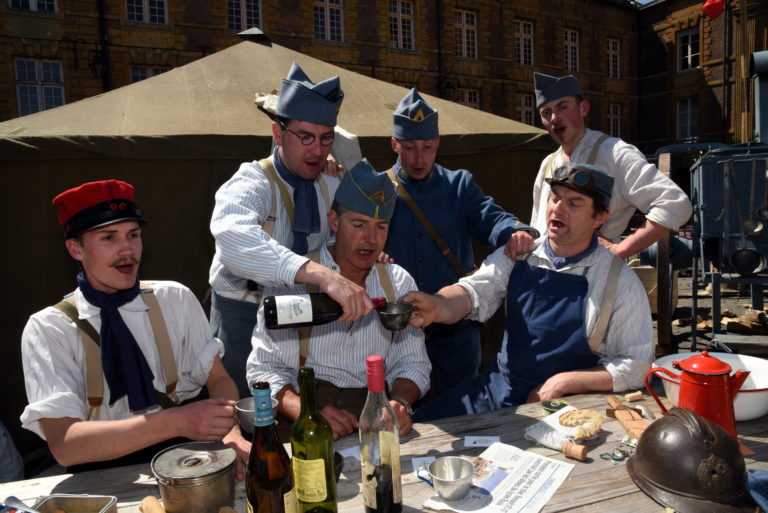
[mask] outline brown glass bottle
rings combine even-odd
[[[278,435],[272,409],[269,384],[265,382],[258,382],[253,385],[254,408],[254,431],[247,469],[246,488],[247,513],[297,513],[297,504],[292,469],[289,457]]]

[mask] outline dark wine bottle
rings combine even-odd
[[[273,414],[269,384],[265,382],[258,382],[253,385],[254,409],[254,431],[247,469],[246,484],[247,513],[297,513],[297,503],[291,464],[287,453],[278,436]]]
[[[337,513],[336,485],[333,464],[333,434],[329,423],[317,410],[313,369],[308,367],[300,367],[298,379],[300,389],[301,409],[300,415],[293,424],[291,432],[292,460],[299,513]]]
[[[310,293],[306,294],[267,296],[264,300],[264,308],[265,324],[268,329],[289,328],[318,325],[334,321],[342,315],[343,311],[342,306],[325,293]],[[382,309],[386,307],[387,299],[382,297],[371,298],[375,309]]]
[[[359,427],[362,481],[362,490],[366,513],[400,513],[402,509],[402,497],[398,419],[385,394],[384,383],[384,360],[382,356],[368,356],[366,362],[368,385],[368,395],[359,420]]]

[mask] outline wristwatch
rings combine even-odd
[[[409,415],[413,415],[413,409],[410,403],[404,398],[398,395],[393,394],[390,399],[399,402],[405,408]]]

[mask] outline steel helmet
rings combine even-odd
[[[652,423],[645,431],[639,440],[635,453],[627,462],[628,472],[639,488],[661,505],[672,508],[678,513],[743,513],[760,511],[752,501],[746,489],[746,467],[737,442],[727,431],[717,424],[684,408],[672,408],[665,416]]]

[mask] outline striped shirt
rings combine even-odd
[[[222,296],[239,299],[246,288],[247,279],[264,286],[281,285],[293,285],[296,273],[308,259],[290,251],[293,241],[290,219],[281,198],[279,188],[275,186],[275,198],[269,182],[257,161],[243,163],[233,177],[221,186],[215,196],[215,204],[210,227],[216,243],[216,249],[209,275],[209,281],[213,289]],[[327,212],[339,183],[337,178],[322,174],[317,178],[326,182],[330,202],[325,201],[319,185],[315,182],[321,223],[320,232],[309,234],[307,241],[310,252],[324,246],[332,233],[328,225]],[[273,202],[275,202],[276,221],[272,237],[262,230],[262,226],[269,214]],[[293,188],[284,181],[288,193],[293,195]]]
[[[643,387],[644,376],[651,365],[654,355],[651,314],[648,299],[644,288],[638,277],[628,266],[624,265],[621,271],[615,301],[603,343],[596,352],[599,358],[599,364],[603,365],[613,378],[613,392]],[[507,287],[514,262],[504,255],[503,246],[490,255],[473,275],[460,280],[459,284],[469,293],[473,302],[473,311],[469,317],[482,322],[491,317],[507,296]],[[588,282],[588,293],[585,304],[585,315],[586,333],[590,333],[600,315],[600,307],[613,255],[601,246],[597,246],[594,251],[577,262],[568,264],[557,271],[577,275],[584,275]],[[523,257],[530,265],[555,271],[555,267],[546,254],[543,237],[537,240],[537,247],[533,252]]]
[[[375,311],[353,322],[336,321],[312,328],[306,365],[314,368],[316,378],[330,382],[341,388],[363,388],[367,386],[365,358],[372,355],[380,355],[385,357],[386,380],[391,389],[396,378],[404,378],[416,383],[422,395],[428,390],[431,365],[425,348],[423,331],[408,327],[399,331],[388,331],[380,324]],[[247,363],[247,382],[266,381],[270,383],[273,396],[288,384],[298,391],[299,346],[298,329],[294,328],[270,330],[265,328],[263,304],[259,308],[257,325],[252,338],[252,350]],[[397,298],[410,291],[417,290],[413,279],[403,268],[394,264],[386,264],[387,270]],[[385,292],[375,270],[371,270],[366,278],[365,287],[370,297],[384,296]],[[306,286],[298,285],[294,287],[267,287],[264,291],[265,296],[287,294],[306,294]],[[340,270],[326,248],[321,249],[321,264],[337,272]]]

